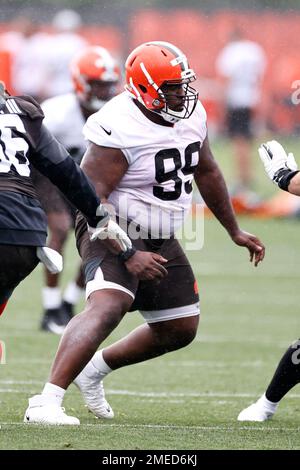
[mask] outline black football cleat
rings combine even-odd
[[[41,327],[40,325],[41,330],[53,333],[58,335],[62,335],[63,332],[68,321],[66,321],[63,314],[62,313],[60,308],[55,308],[57,309],[49,309],[45,310],[41,321]]]
[[[74,314],[74,304],[72,304],[66,301],[63,301],[60,309],[61,313],[62,319],[65,325],[67,325],[69,321],[73,318]]]

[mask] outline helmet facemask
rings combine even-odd
[[[101,109],[116,93],[117,82],[106,82],[99,80],[86,80],[84,82],[83,93],[77,93],[78,98],[81,103],[83,107],[90,111],[95,112]]]
[[[168,81],[163,83],[163,84],[157,91],[160,97],[159,103],[160,107],[159,109],[153,111],[159,114],[167,121],[171,123],[175,123],[182,119],[188,119],[192,114],[196,106],[198,98],[198,92],[189,84],[195,79],[185,79],[180,82]],[[181,87],[182,92],[179,95],[170,91],[176,87]],[[163,102],[163,107],[160,106]]]

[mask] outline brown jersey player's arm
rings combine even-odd
[[[46,127],[42,125],[39,131],[39,135],[34,150],[28,153],[28,157],[31,163],[44,175],[49,178],[51,182],[59,188],[66,197],[76,208],[82,212],[91,227],[95,227],[102,218],[97,212],[100,201],[90,180],[70,156],[66,150],[56,139]]]
[[[258,238],[241,230],[238,225],[231,203],[224,178],[220,169],[213,157],[207,136],[200,150],[200,156],[198,165],[195,172],[195,180],[199,190],[204,200],[207,205],[227,231],[232,239],[237,245],[247,247],[250,253],[250,261],[254,260],[256,267],[264,257],[265,248]]]

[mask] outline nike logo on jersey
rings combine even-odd
[[[110,129],[109,131],[106,129],[101,125],[99,126],[104,130],[107,135],[111,135],[112,131]]]

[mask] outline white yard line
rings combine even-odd
[[[259,396],[259,392],[248,393],[244,393],[212,392],[170,392],[166,391],[154,392],[143,392],[132,390],[105,389],[108,395],[126,396],[139,397],[160,398],[164,398],[168,399],[172,397],[173,398],[219,398],[254,398]],[[36,393],[36,391],[30,390],[7,388],[0,388],[0,393],[21,393],[25,394]],[[40,385],[44,382],[32,381],[20,381],[15,384],[26,385],[24,384],[33,385],[35,384]],[[300,394],[289,394],[285,399],[294,398],[300,398]],[[15,382],[8,380],[9,384],[14,384]],[[0,381],[0,385],[5,383],[5,381]]]
[[[215,369],[216,368],[239,368],[239,367],[243,368],[254,367],[254,368],[267,366],[268,364],[261,361],[254,361],[238,362],[234,363],[230,362],[222,362],[215,360],[216,361],[187,360],[185,361],[166,361],[165,364],[166,366],[185,367],[207,367]]]
[[[48,365],[52,363],[53,362],[53,358],[45,359],[37,359],[27,358],[29,359],[24,358],[20,358],[20,359],[15,358],[9,360],[9,364],[43,364]]]
[[[29,385],[36,384],[40,385],[43,384],[43,381],[33,380],[0,380],[0,385]]]
[[[19,330],[19,331],[14,329],[13,332],[8,332],[2,331],[1,334],[2,339],[8,338],[31,337],[35,338],[36,339],[41,339],[44,337],[40,336],[43,334],[38,331],[32,330],[27,331],[29,332],[25,332],[25,330]]]
[[[226,344],[239,344],[264,345],[269,345],[273,348],[287,348],[289,341],[274,341],[274,338],[270,337],[271,338],[248,338],[250,337],[245,338],[241,337],[242,338],[233,337],[218,335],[205,335],[200,333],[195,339],[195,342],[205,343]],[[1,339],[5,341],[6,339],[11,338],[37,338],[37,332],[26,333],[22,331],[18,331],[14,330],[14,332],[1,332]],[[41,339],[40,335],[37,339]],[[24,362],[28,362],[25,359]]]
[[[244,361],[231,363],[225,362],[216,361],[188,360],[179,360],[177,361],[162,361],[163,365],[167,367],[202,367],[215,369],[232,368],[246,368],[251,367],[256,368],[263,367],[267,367],[269,364],[261,361]],[[9,364],[43,364],[47,365],[51,363],[52,359],[47,360],[29,359],[28,360],[24,359],[19,361],[18,359],[9,360]],[[0,383],[34,383],[34,381],[4,381],[0,379]],[[139,364],[139,366],[146,366],[146,363],[142,364]]]
[[[35,390],[20,390],[8,388],[4,389],[0,389],[0,393],[4,393],[5,394],[9,393],[13,394],[17,394],[32,395],[37,393],[37,391]]]
[[[283,431],[288,432],[295,431],[299,433],[300,427],[284,427],[276,426],[276,427],[265,425],[267,426],[262,426],[261,423],[258,427],[252,425],[250,426],[241,425],[241,427],[237,422],[236,426],[201,426],[193,425],[189,426],[171,425],[147,424],[124,424],[110,423],[112,424],[100,423],[85,423],[80,425],[80,427],[96,429],[96,428],[101,429],[105,427],[110,428],[114,428],[141,429],[156,429],[169,430],[202,431],[226,431],[224,432],[241,430],[250,431]],[[24,428],[30,426],[26,423],[18,422],[1,422],[2,430],[3,432],[5,426],[23,426]]]
[[[285,341],[274,341],[274,338],[265,338],[267,337],[259,338],[246,338],[240,337],[242,338],[233,337],[218,335],[204,335],[206,334],[201,335],[201,331],[197,336],[194,341],[202,343],[210,343],[239,344],[264,345],[271,345],[274,349],[274,347],[283,348],[287,348],[289,344]],[[289,342],[292,343],[292,341]]]

